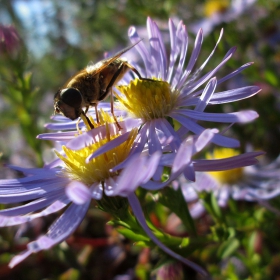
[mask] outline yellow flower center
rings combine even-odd
[[[204,8],[204,13],[206,17],[210,17],[214,14],[219,13],[224,13],[228,8],[230,4],[230,1],[228,0],[210,0],[206,2]]]
[[[243,173],[243,168],[237,168],[223,171],[207,172],[212,176],[221,184],[232,184],[236,182],[242,177]],[[218,159],[230,157],[235,156],[239,154],[239,152],[233,149],[227,148],[219,148],[214,150],[212,154],[208,153],[206,154],[206,158],[209,159]]]
[[[57,155],[65,164],[64,174],[71,179],[83,182],[84,184],[89,186],[97,182],[103,182],[107,179],[115,176],[119,174],[116,172],[111,172],[110,169],[114,167],[118,164],[122,162],[128,155],[134,142],[135,138],[137,134],[137,129],[133,129],[130,134],[127,140],[121,144],[115,147],[103,154],[94,158],[88,163],[86,163],[86,159],[98,149],[107,143],[118,137],[120,135],[110,135],[108,127],[107,128],[107,134],[106,138],[101,140],[97,142],[93,142],[91,145],[87,146],[80,150],[72,150],[64,146],[62,148],[65,153],[65,157],[57,152],[56,153]]]
[[[169,83],[155,79],[151,80],[145,80],[135,79],[127,85],[122,85],[117,87],[119,91],[123,94],[122,96],[116,95],[116,96],[119,101],[121,109],[128,111],[132,115],[137,118],[142,118],[145,122],[153,119],[162,118],[166,117],[171,110],[176,106],[177,99],[179,94],[179,92],[175,90],[171,90]]]

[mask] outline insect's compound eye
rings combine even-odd
[[[74,88],[68,88],[61,90],[60,94],[61,100],[61,101],[70,106],[74,108],[80,108],[82,101],[82,96],[79,90],[78,90]]]

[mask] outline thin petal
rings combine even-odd
[[[65,212],[52,224],[47,234],[40,237],[35,241],[28,243],[28,250],[14,257],[9,264],[11,268],[18,264],[26,258],[32,253],[40,252],[38,251],[42,250],[46,250],[50,248],[56,244],[61,242],[67,238],[78,226],[83,219],[88,209],[90,201],[89,201],[82,205],[73,204],[69,206]]]
[[[188,260],[176,253],[171,250],[158,240],[151,230],[148,226],[140,204],[138,199],[134,193],[131,193],[128,197],[129,202],[134,214],[137,219],[137,220],[151,240],[160,248],[166,253],[179,261],[183,262],[185,264],[193,269],[205,277],[208,277],[208,273],[202,268],[198,265]]]
[[[137,43],[135,42],[139,42],[136,46],[135,44],[135,49],[137,50],[141,57],[144,63],[146,71],[147,71],[145,76],[148,77],[148,76],[152,76],[152,73],[149,71],[152,69],[152,65],[150,53],[149,53],[144,44],[141,40],[140,42],[141,39],[138,34],[135,27],[130,27],[128,31],[128,36],[133,44]]]
[[[184,89],[183,90],[182,94],[186,96],[186,97],[196,90],[199,87],[209,79],[227,62],[232,56],[236,50],[236,47],[232,47],[227,53],[219,65],[217,66],[211,71],[206,74],[194,83],[188,84],[188,86]]]
[[[222,92],[218,92],[213,94],[209,102],[209,104],[221,104],[233,102],[251,97],[261,91],[261,88],[257,86],[246,86],[248,87],[244,87],[226,91]]]
[[[143,176],[142,169],[145,163],[145,157],[138,156],[136,155],[131,161],[129,165],[123,170],[122,170],[121,174],[118,178],[116,185],[116,186],[112,191],[112,195],[125,195],[129,193],[134,191],[141,181]]]
[[[186,79],[191,72],[198,58],[201,48],[203,40],[203,33],[202,29],[199,29],[198,33],[197,33],[194,45],[194,49],[193,50],[188,64],[185,71],[180,80],[180,83],[178,84],[178,88],[181,88],[186,80]]]
[[[46,128],[52,130],[76,130],[76,128],[77,120],[73,121],[70,121],[70,120],[66,118],[66,121],[62,123],[48,123],[43,126]],[[81,122],[80,124],[79,122],[79,128],[81,129],[86,126]],[[40,137],[39,139],[44,139]],[[43,135],[45,134],[40,134]]]
[[[45,140],[58,141],[67,141],[72,139],[76,136],[77,132],[78,131],[72,131],[70,132],[63,132],[49,133],[39,134],[37,137],[37,139]],[[63,128],[60,130],[65,130],[68,128]]]
[[[149,122],[145,124],[144,124],[135,140],[134,146],[133,146],[129,155],[125,160],[111,169],[112,172],[122,169],[129,164],[131,159],[134,155],[142,153],[143,150],[148,140],[147,133],[147,132],[149,129],[150,122],[149,124]]]
[[[254,111],[250,110],[246,110],[237,112],[229,113],[208,113],[202,112],[186,109],[180,109],[178,110],[174,110],[174,113],[178,113],[184,115],[188,117],[196,120],[207,121],[223,123],[245,123],[250,122],[257,118],[259,115]]]
[[[194,167],[196,171],[219,171],[237,168],[255,164],[259,161],[255,157],[265,154],[262,152],[249,152],[247,153],[223,159],[207,160],[195,160],[194,163]]]
[[[23,215],[32,212],[38,211],[38,210],[48,206],[54,202],[56,200],[63,196],[63,189],[61,192],[46,194],[44,197],[37,200],[32,201],[24,205],[14,207],[1,210],[0,211],[0,216],[12,216]]]
[[[129,131],[114,139],[110,141],[103,145],[92,154],[86,158],[86,163],[88,163],[93,159],[98,156],[120,145],[128,139],[130,135],[130,131]]]
[[[184,25],[182,21],[178,24],[176,34],[176,46],[174,57],[173,59],[177,59],[177,57],[180,51],[180,53],[179,62],[176,68],[176,73],[175,71],[174,77],[171,82],[172,88],[178,88],[178,83],[181,78],[183,71],[183,66],[184,66],[187,53],[188,41],[188,36],[185,25]]]
[[[165,46],[163,42],[161,34],[157,25],[157,24],[148,17],[147,22],[147,29],[151,31],[150,44],[152,48],[157,50],[157,51],[153,53],[156,54],[155,60],[158,61],[159,66],[159,71],[160,75],[159,78],[161,78],[166,81],[167,71],[167,56]]]
[[[175,68],[174,66],[178,56],[180,50],[185,52],[186,54],[187,50],[187,41],[186,39],[186,44],[183,48],[181,45],[181,41],[178,35],[178,31],[181,30],[183,23],[184,22],[180,21],[177,27],[177,30],[172,20],[170,18],[169,21],[169,25],[170,41],[170,45],[171,49],[170,53],[169,66],[167,81],[168,83],[172,84],[173,87],[175,83],[171,83],[171,79]],[[175,87],[177,83],[176,81],[175,85]]]
[[[176,154],[172,167],[172,173],[175,173],[182,169],[190,163],[193,150],[193,138],[190,137],[190,138],[183,142],[178,151]]]
[[[60,192],[60,190],[64,187],[67,182],[68,184],[68,180],[52,180],[48,181],[45,181],[37,183],[37,181],[33,182],[29,185],[24,184],[23,187],[18,188],[14,188],[0,189],[0,203],[6,204],[9,203],[18,203],[30,200],[37,199],[46,195],[46,193],[51,193],[51,192],[55,193]]]
[[[185,178],[192,182],[196,181],[195,180],[195,173],[193,165],[193,163],[189,164],[191,165],[185,166],[187,167],[183,170],[183,174]]]
[[[208,82],[205,88],[200,97],[199,101],[194,110],[196,111],[200,111],[200,112],[204,111],[216,88],[217,83],[217,79],[214,77]]]
[[[208,145],[218,131],[217,129],[205,129],[198,137],[196,141],[195,142],[195,146],[194,144],[195,149],[195,153],[199,152],[207,145]]]
[[[222,37],[223,33],[223,29],[222,28],[218,39],[214,47],[214,48],[208,57],[205,61],[199,68],[196,72],[199,73],[201,72],[211,58],[214,54],[217,47]],[[179,84],[178,83],[178,88],[181,88],[185,82],[187,77],[188,76],[190,72],[187,66],[187,68],[183,75],[182,76],[182,77]]]
[[[141,181],[141,183],[145,183],[149,180],[151,179],[156,171],[161,157],[161,152],[156,152],[148,159],[147,160],[147,164],[145,170],[145,172],[143,172],[144,170],[142,169],[143,175]]]
[[[159,124],[158,129],[162,131],[166,138],[166,143],[162,143],[164,146],[164,144],[168,144],[171,146],[172,150],[173,151],[177,151],[181,143],[181,141],[178,135],[175,131],[173,127],[170,125],[166,119],[163,119],[162,122],[157,123]],[[172,139],[169,144],[168,141],[170,139],[171,139],[172,137]]]
[[[155,152],[163,150],[157,134],[156,131],[157,122],[161,122],[161,119],[158,120],[154,120],[149,122],[148,138],[148,142],[149,152],[150,155],[155,153]]]
[[[240,67],[231,73],[222,78],[218,80],[218,85],[232,78],[247,68],[253,64],[255,63],[253,62],[249,62],[245,64]]]
[[[60,198],[48,206],[48,207],[41,211],[34,214],[31,214],[22,216],[18,215],[10,217],[5,215],[9,212],[4,213],[6,214],[4,215],[0,214],[0,227],[12,226],[21,224],[29,222],[40,217],[47,216],[58,211],[59,211],[65,207],[70,202],[68,198],[65,196],[60,195]],[[32,210],[36,212],[36,209]]]
[[[71,183],[66,186],[65,192],[67,196],[68,196],[70,200],[79,205],[86,203],[87,201],[91,199],[91,194],[87,186],[82,183],[78,181],[72,181]]]
[[[181,115],[177,114],[173,113],[175,114],[170,114],[171,118],[172,117],[180,123],[186,128],[194,133],[198,135],[202,133],[204,129],[204,128],[199,125],[195,122]],[[212,140],[212,142],[218,145],[231,148],[238,147],[239,147],[240,144],[238,140],[233,139],[219,134],[215,134]]]

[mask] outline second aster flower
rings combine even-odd
[[[140,53],[145,65],[144,69],[136,66],[143,78],[130,81],[128,85],[118,85],[116,96],[119,102],[119,108],[127,112],[133,118],[142,119],[139,142],[142,147],[146,142],[151,154],[169,144],[170,151],[176,151],[189,132],[198,135],[205,129],[196,122],[201,121],[228,123],[245,123],[253,120],[258,116],[256,112],[249,110],[231,113],[209,113],[203,112],[208,104],[221,104],[235,101],[249,97],[257,93],[261,89],[256,86],[249,86],[221,92],[215,92],[217,85],[231,78],[252,64],[246,64],[221,79],[215,77],[216,73],[232,56],[237,48],[231,48],[220,63],[209,72],[199,77],[203,69],[213,55],[222,35],[222,31],[215,47],[206,60],[197,70],[193,70],[201,49],[203,38],[202,29],[198,32],[188,64],[185,67],[188,44],[188,35],[185,27],[181,21],[176,28],[173,22],[169,20],[169,29],[171,46],[169,58],[160,32],[155,22],[148,18],[147,23],[147,28],[149,39],[149,48],[140,40],[135,27],[130,27],[129,36],[133,43],[140,41],[134,48]],[[217,133],[211,141],[216,144],[227,147],[236,147],[240,145],[238,141]],[[178,127],[174,128],[176,123]]]

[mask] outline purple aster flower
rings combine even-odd
[[[90,130],[74,138],[66,143],[61,153],[56,152],[59,159],[45,167],[38,169],[34,168],[30,169],[10,166],[14,170],[21,171],[25,176],[24,178],[9,180],[0,180],[0,202],[5,204],[14,203],[26,203],[20,206],[0,210],[0,227],[23,224],[39,217],[45,216],[66,208],[63,213],[50,227],[47,233],[36,240],[29,243],[26,251],[14,257],[10,263],[10,267],[15,266],[31,254],[42,250],[46,250],[66,239],[78,226],[83,219],[89,207],[91,199],[101,200],[105,196],[123,196],[127,198],[136,218],[151,240],[169,255],[191,267],[205,276],[206,272],[202,268],[172,251],[158,240],[147,225],[142,209],[134,190],[140,185],[144,186],[155,176],[162,155],[158,152],[150,156],[148,153],[134,154],[129,161],[124,161],[134,147],[134,141],[137,136],[137,129],[126,129],[124,125],[121,134],[114,124],[107,125]],[[191,141],[185,146],[184,155],[192,155],[192,151],[204,146],[213,135],[205,132],[207,134]],[[190,159],[182,159],[179,152],[173,159],[173,173],[178,174],[191,163]]]
[[[181,187],[182,191],[187,202],[191,202],[192,204],[190,211],[195,219],[199,217],[206,211],[199,200],[198,193],[202,191],[213,191],[220,206],[225,207],[229,198],[237,200],[256,201],[261,202],[275,197],[280,194],[280,163],[279,158],[265,168],[262,164],[243,167],[231,166],[233,168],[225,171],[209,172],[196,172],[195,176],[196,180],[195,182],[189,182],[182,176],[173,182],[173,187]],[[229,156],[239,157],[243,155],[237,155],[237,151],[225,148],[223,149],[216,149],[213,155],[215,158]],[[216,161],[223,161],[226,159],[216,159]]]
[[[203,39],[202,30],[198,32],[190,59],[185,68],[188,43],[188,36],[185,27],[181,21],[176,28],[171,19],[169,23],[169,28],[171,47],[170,54],[168,58],[161,34],[155,22],[148,18],[147,25],[149,44],[148,49],[142,40],[135,47],[142,57],[144,64],[144,69],[136,66],[142,76],[149,80],[142,80],[137,78],[126,85],[117,86],[118,91],[116,95],[119,102],[118,108],[127,112],[131,117],[141,119],[142,123],[140,132],[139,147],[147,143],[150,153],[161,149],[168,142],[172,151],[176,151],[189,131],[198,135],[205,129],[196,122],[201,121],[207,121],[225,123],[245,123],[253,120],[258,116],[256,112],[250,110],[232,113],[207,113],[203,112],[208,104],[221,104],[235,101],[249,97],[257,93],[261,89],[256,86],[249,86],[221,92],[216,92],[216,86],[233,77],[252,64],[246,64],[221,79],[214,77],[217,72],[232,56],[236,48],[230,49],[219,65],[209,72],[200,77],[199,76],[205,66],[213,55],[222,35],[222,31],[215,47],[206,60],[197,70],[193,70],[201,49]],[[217,133],[212,139],[212,143],[227,147],[235,147],[239,145],[238,141]],[[140,39],[135,28],[131,27],[129,31],[129,36],[132,43],[137,43]],[[180,127],[177,132],[171,123],[176,121]]]

